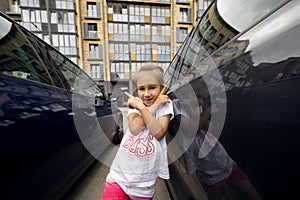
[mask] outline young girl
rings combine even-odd
[[[126,93],[129,98],[127,103],[129,108],[128,113],[128,129],[123,138],[118,151],[114,159],[106,180],[104,191],[102,196],[102,200],[114,199],[123,200],[127,199],[138,200],[145,200],[152,199],[155,191],[155,185],[157,177],[165,179],[169,179],[169,175],[167,155],[167,149],[165,136],[168,126],[170,120],[173,115],[173,107],[167,95],[164,95],[166,89],[163,85],[163,70],[159,67],[151,63],[147,63],[136,73],[135,80],[137,90],[138,98]]]

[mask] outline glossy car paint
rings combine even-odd
[[[0,132],[1,138],[0,142],[1,162],[0,169],[1,177],[0,186],[1,199],[59,199],[89,166],[95,160],[79,136],[74,120],[74,116],[79,114],[82,120],[93,118],[98,121],[107,138],[113,140],[117,131],[122,131],[123,124],[117,124],[115,115],[122,119],[122,112],[116,108],[112,110],[110,101],[92,80],[73,63],[32,34],[16,24],[1,13],[0,18],[1,30],[0,45]],[[55,55],[60,58],[66,66],[71,66],[82,78],[83,84],[90,83],[92,88],[99,92],[95,98],[81,94],[76,94],[77,104],[82,107],[75,113],[74,108],[72,86],[63,74],[63,65],[58,65]],[[96,134],[91,124],[81,124],[87,134]],[[26,66],[30,71],[26,72],[23,78],[18,72]],[[33,69],[40,70],[37,75]]]
[[[299,110],[300,104],[299,80],[300,54],[300,15],[299,11],[300,1],[286,1],[256,23],[251,24],[242,32],[238,34],[209,56],[216,65],[221,75],[226,89],[227,105],[226,118],[222,132],[219,139],[230,155],[250,178],[263,199],[297,199],[297,181],[300,177],[299,170],[300,166],[297,160],[300,156],[298,149],[300,142],[298,135],[300,124]],[[174,195],[182,199],[202,199],[195,195],[203,186],[184,172],[184,161],[170,166],[171,175],[170,184],[173,189]],[[166,74],[166,78],[170,80],[170,73],[173,81],[169,81],[172,93],[186,81],[180,80],[180,67],[176,68],[176,58]],[[199,80],[201,80],[201,62],[196,64],[199,68],[185,74],[190,83],[198,95]]]

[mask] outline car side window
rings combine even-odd
[[[51,49],[49,49],[49,51],[50,55],[58,67],[58,69],[64,77],[66,82],[63,84],[67,85],[70,91],[83,95],[91,97],[98,97],[103,96],[100,89],[99,89],[94,81],[83,71],[76,65],[56,51]]]
[[[53,84],[46,70],[43,65],[43,63],[40,59],[36,52],[32,47],[32,45],[23,34],[24,33],[13,24],[5,20],[4,18],[0,16],[1,22],[5,22],[7,23],[0,23],[0,26],[6,26],[7,31],[5,36],[1,36],[0,41],[0,74],[4,75],[13,76],[20,78],[48,84]]]

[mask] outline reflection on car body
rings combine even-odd
[[[184,95],[180,95],[180,90],[184,91],[191,87],[195,97],[203,96],[203,112],[211,106],[216,106],[218,111],[210,116],[210,133],[217,138],[228,154],[250,180],[254,187],[255,191],[246,196],[239,196],[237,191],[232,194],[232,185],[228,184],[226,188],[226,194],[221,198],[230,199],[254,199],[250,196],[257,192],[262,199],[293,199],[297,197],[297,185],[292,181],[300,178],[299,170],[300,166],[294,160],[300,156],[297,149],[300,143],[297,131],[300,127],[299,106],[300,108],[299,77],[297,71],[299,67],[300,45],[300,16],[299,12],[300,2],[280,0],[272,1],[217,0],[213,2],[202,18],[201,18],[179,50],[167,71],[165,77],[170,88],[170,95],[175,99],[184,100]],[[181,199],[202,199],[198,192],[205,188],[204,197],[210,199],[216,199],[218,195],[211,190],[197,172],[188,176],[187,171],[188,164],[185,159],[187,152],[178,161],[170,165],[171,177],[169,185],[174,195]],[[203,82],[209,91],[209,95],[204,95]],[[200,149],[204,144],[198,143]],[[200,101],[196,105],[200,107]]]
[[[86,140],[92,136],[98,136],[93,141],[99,153],[103,152],[104,145],[114,145],[110,142],[118,143],[114,140],[121,140],[123,123],[121,111],[116,108],[112,108],[111,103],[107,97],[104,90],[99,88],[96,83],[77,66],[57,51],[0,12],[0,127],[1,139],[0,148],[1,156],[0,183],[1,199],[18,199],[22,198],[31,199],[59,199],[89,166],[95,160],[90,151],[88,144],[84,144],[78,132],[78,124],[73,120],[77,117],[82,120],[80,125]],[[107,142],[103,145],[98,145],[97,139],[104,138]],[[101,126],[103,130],[95,129],[95,125]],[[100,98],[102,104],[94,104]],[[120,119],[116,120],[117,115]]]

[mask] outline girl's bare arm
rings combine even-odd
[[[137,113],[133,113],[128,116],[128,127],[130,131],[133,135],[137,135],[139,133],[144,129],[146,128],[146,126],[144,122],[142,117],[138,114]]]

